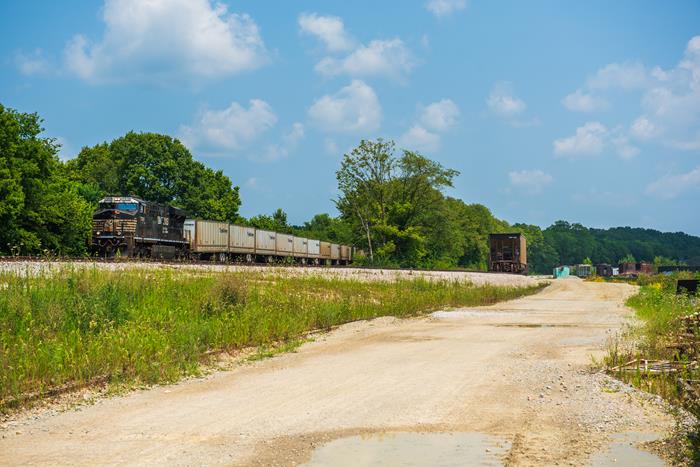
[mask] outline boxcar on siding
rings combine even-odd
[[[501,272],[527,274],[528,270],[527,262],[526,239],[524,235],[520,233],[499,233],[489,235],[489,244],[490,248],[489,261],[489,271],[496,272]]]

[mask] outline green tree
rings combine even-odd
[[[91,228],[91,207],[79,194],[78,185],[68,179],[57,155],[58,147],[52,139],[39,136],[43,132],[42,121],[37,114],[21,113],[0,105],[0,225],[0,253],[36,254],[49,251],[60,254],[80,254],[85,252]]]
[[[239,190],[222,171],[215,171],[194,160],[190,152],[178,140],[166,135],[151,133],[130,133],[109,143],[83,148],[75,159],[68,162],[67,167],[72,178],[86,186],[97,187],[102,195],[133,195],[151,201],[170,204],[183,208],[192,216],[207,219],[237,222],[240,203]]]
[[[343,219],[352,225],[358,242],[367,248],[371,261],[390,262],[407,265],[417,265],[430,254],[426,241],[432,226],[428,223],[434,219],[434,214],[443,201],[442,189],[452,186],[452,180],[459,172],[443,168],[440,164],[412,151],[404,150],[399,158],[394,155],[395,147],[393,142],[380,139],[374,141],[362,140],[359,146],[344,156],[341,167],[336,174],[341,195],[336,203]]]

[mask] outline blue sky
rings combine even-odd
[[[649,1],[523,2],[450,0],[321,2],[170,0],[122,0],[54,2],[26,0],[0,3],[0,103],[42,115],[47,134],[63,142],[62,158],[72,157],[84,146],[112,140],[131,130],[162,132],[181,138],[199,161],[225,172],[241,190],[245,217],[282,207],[297,224],[320,212],[334,212],[335,174],[343,154],[364,138],[393,138],[399,147],[413,148],[461,173],[449,195],[485,204],[500,218],[546,226],[559,218],[596,227],[627,225],[700,234],[700,1],[653,2]]]

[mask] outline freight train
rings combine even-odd
[[[204,220],[187,219],[186,213],[180,209],[142,200],[131,196],[123,197],[111,196],[100,200],[97,211],[93,214],[92,248],[99,257],[133,257],[166,259],[185,258],[225,261],[258,262],[267,263],[281,261],[318,265],[322,264],[341,265],[351,263],[354,249],[349,246],[223,222]]]

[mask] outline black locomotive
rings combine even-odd
[[[188,253],[189,245],[185,239],[183,226],[186,218],[186,212],[180,209],[142,200],[135,197],[109,196],[100,200],[98,209],[93,216],[92,246],[95,253],[103,257],[112,257],[117,256],[168,258],[185,257]]]

